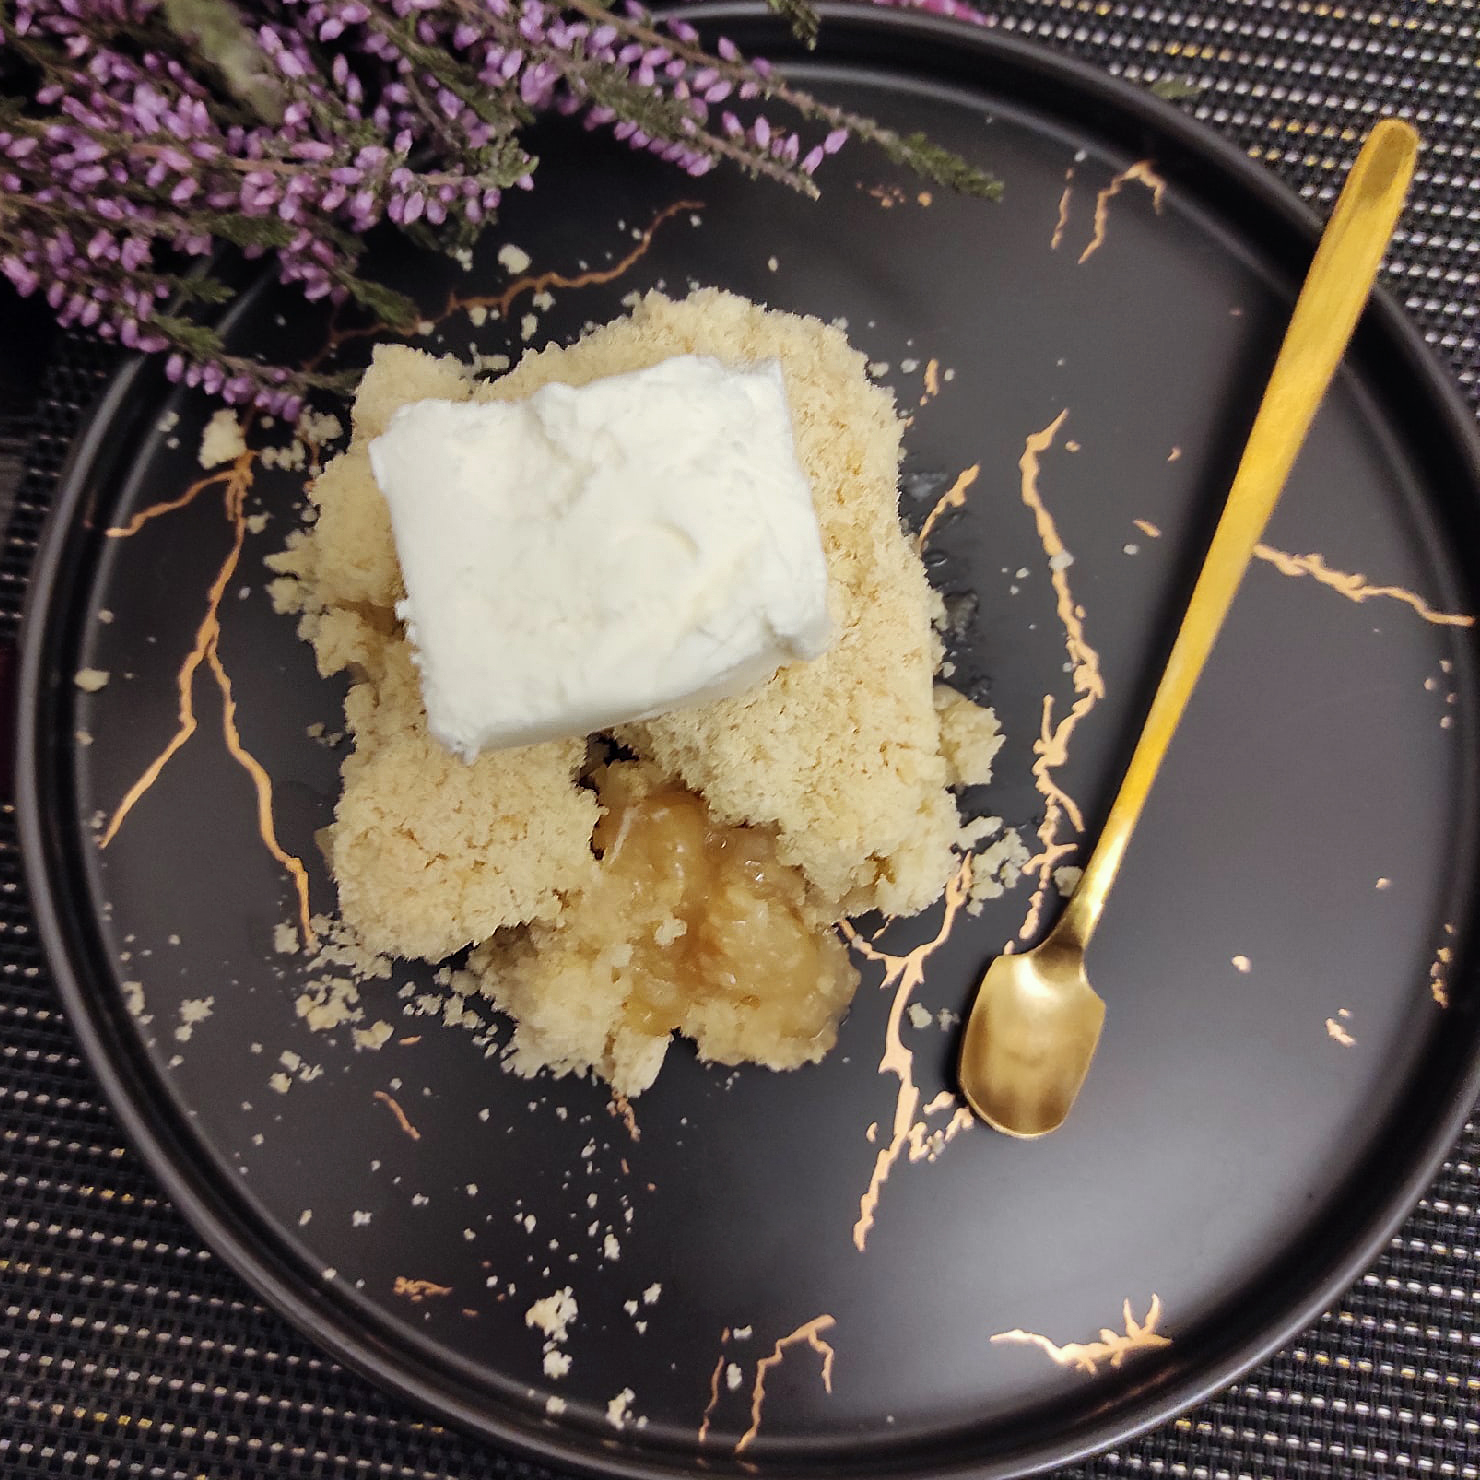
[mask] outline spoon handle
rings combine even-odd
[[[1398,217],[1414,167],[1419,138],[1408,124],[1390,118],[1375,125],[1353,166],[1314,256],[1207,554],[1129,766],[1083,876],[1052,934],[1058,941],[1087,946],[1161,762],[1313,418],[1352,335]]]

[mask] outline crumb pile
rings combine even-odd
[[[760,1012],[755,1032],[736,1026],[761,987],[738,992],[722,1012],[658,1010],[649,966],[690,924],[680,911],[611,909],[616,851],[592,836],[664,786],[697,794],[711,844],[744,827],[762,838],[767,858],[736,938],[787,915],[810,929],[868,910],[910,915],[940,898],[962,834],[951,788],[985,782],[1001,737],[994,716],[937,683],[939,601],[897,520],[899,425],[889,394],[868,381],[863,360],[836,329],[708,289],[679,302],[649,293],[626,318],[597,329],[573,346],[530,353],[502,379],[478,383],[459,362],[400,347],[380,347],[355,399],[352,444],[311,486],[316,518],[275,560],[277,608],[297,613],[323,673],[351,672],[345,715],[354,741],[327,847],[346,925],[373,951],[437,961],[467,946],[482,990],[517,1018],[510,1059],[518,1072],[597,1070],[628,1096],[652,1083],[674,1026],[693,1035],[703,1057],[789,1067],[825,1054],[852,986],[827,989],[823,1016]],[[402,591],[388,512],[370,470],[367,447],[401,404],[430,398],[496,400],[520,397],[553,380],[578,385],[685,353],[708,354],[734,366],[778,358],[786,381],[799,459],[811,480],[828,568],[834,644],[818,661],[787,666],[754,692],[622,728],[613,738],[632,759],[608,767],[583,738],[483,754],[466,765],[428,735],[415,667],[394,610]]]

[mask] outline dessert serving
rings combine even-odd
[[[345,925],[370,952],[440,961],[463,951],[476,987],[516,1020],[507,1060],[517,1072],[594,1070],[627,1096],[651,1085],[675,1028],[707,1059],[791,1068],[826,1054],[858,978],[833,927],[851,914],[914,914],[940,898],[964,837],[953,789],[986,781],[1001,736],[994,716],[938,682],[940,603],[897,516],[900,419],[840,330],[707,289],[678,302],[654,293],[572,346],[532,352],[502,379],[478,382],[460,362],[401,347],[380,348],[355,397],[352,444],[312,485],[313,520],[276,560],[275,604],[297,614],[323,674],[350,673],[346,715],[353,742],[327,847]],[[789,568],[761,625],[720,608],[725,566],[762,557],[732,530],[710,539],[683,510],[686,484],[663,487],[674,563],[643,571],[628,600],[596,586],[622,584],[621,530],[639,493],[608,490],[566,564],[539,566],[538,536],[516,562],[507,541],[531,535],[507,510],[470,539],[483,558],[458,561],[458,534],[420,504],[455,510],[457,483],[496,455],[531,510],[570,503],[535,478],[517,485],[521,405],[554,437],[549,387],[595,387],[613,418],[588,466],[608,475],[634,384],[656,395],[686,366],[670,434],[682,443],[684,397],[707,376],[720,395],[784,387],[797,472],[809,490],[822,564],[811,599],[806,539],[774,534],[798,513],[795,498],[755,502]],[[692,630],[741,633],[718,687],[697,668],[683,681],[684,634],[653,626],[643,590],[692,568],[700,573],[683,604],[714,598]],[[487,563],[494,604],[459,604],[457,568]],[[610,679],[657,644],[670,657],[614,701]],[[760,446],[767,486],[788,476],[774,421]],[[507,650],[519,629],[536,659],[520,668]],[[519,694],[499,693],[490,675],[521,673]],[[764,576],[731,584],[764,606]],[[562,467],[581,462],[579,436],[568,436]],[[573,426],[582,419],[563,390],[554,395]],[[473,407],[509,405],[509,415],[479,419]],[[470,719],[468,703],[482,685],[488,702]],[[704,481],[704,460],[689,458],[689,477]]]

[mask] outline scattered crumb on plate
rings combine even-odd
[[[216,411],[203,430],[198,457],[200,467],[207,470],[235,460],[247,450],[241,426],[235,412],[226,406]]]
[[[516,276],[527,271],[531,264],[531,259],[528,253],[513,243],[505,243],[499,249],[497,255],[498,262],[510,274]]]

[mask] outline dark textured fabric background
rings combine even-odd
[[[0,1472],[9,1480],[72,1475],[175,1477],[494,1477],[543,1473],[431,1426],[318,1355],[201,1246],[121,1139],[62,1019],[31,929],[8,807],[0,825]],[[1106,0],[1019,0],[992,13],[999,29],[1087,59],[1143,85],[1174,78],[1190,88],[1180,105],[1263,161],[1308,198],[1330,200],[1367,124],[1383,112],[1418,124],[1426,144],[1411,202],[1389,261],[1388,280],[1475,406],[1480,401],[1480,7],[1471,0],[1386,6],[1246,0],[1132,4]],[[1425,1199],[1363,1280],[1292,1347],[1185,1418],[1091,1462],[1081,1473],[1189,1476],[1480,1475],[1480,1135],[1473,1120]],[[34,419],[0,570],[0,638],[13,635],[40,520],[80,409],[97,386],[101,357],[64,340]],[[19,392],[7,380],[0,458],[20,459]]]

